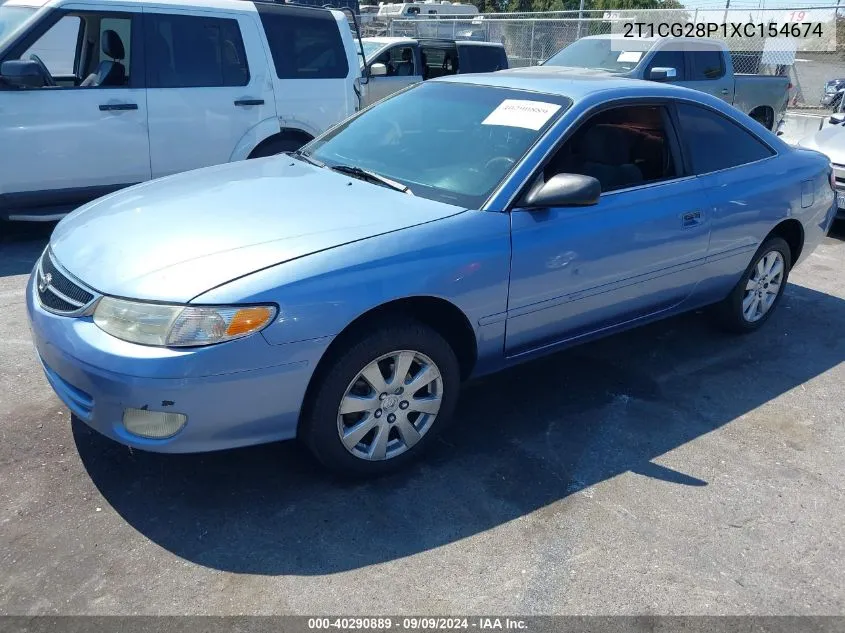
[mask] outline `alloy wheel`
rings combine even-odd
[[[443,395],[443,380],[437,365],[427,355],[411,350],[400,350],[383,355],[366,365],[349,384],[338,407],[337,426],[340,439],[346,449],[356,457],[367,460],[387,460],[402,454],[414,446],[431,427],[440,409]]]
[[[784,279],[785,265],[783,256],[778,250],[771,250],[758,260],[746,285],[742,306],[743,318],[750,323],[758,321],[769,312],[778,296]]]

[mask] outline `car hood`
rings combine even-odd
[[[799,146],[825,153],[831,161],[840,165],[845,165],[845,126],[841,125],[829,125],[813,135],[801,140]]]
[[[104,294],[130,298],[185,302],[212,288],[261,269],[341,245],[448,217],[464,211],[457,207],[407,195],[283,156],[238,162],[176,175],[123,190],[83,206],[59,223],[51,239],[51,250],[60,264],[83,283]]]

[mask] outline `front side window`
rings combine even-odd
[[[130,67],[131,53],[131,26],[132,22],[130,18],[104,17],[99,22],[100,41],[102,42],[105,37],[104,33],[108,30],[114,31],[120,39],[123,44],[124,48],[123,64],[128,68]],[[101,45],[99,52],[99,62],[107,61],[111,59]]]
[[[395,46],[377,57],[372,63],[384,63],[387,69],[387,76],[410,76],[415,74],[414,51],[412,47],[408,46]]]
[[[599,181],[603,193],[677,178],[681,175],[670,139],[670,126],[668,114],[662,106],[637,106],[613,108],[597,114],[580,127],[555,155],[545,168],[543,177],[547,181],[556,174],[569,173],[591,176]]]
[[[41,59],[53,77],[73,75],[77,48],[77,44],[81,21],[80,17],[72,15],[66,15],[57,22],[28,49],[20,58],[24,60],[30,59],[33,54]]]
[[[754,162],[774,155],[774,151],[741,126],[722,115],[705,108],[685,103],[679,103],[677,107],[680,126],[679,133],[690,155],[693,169],[696,174],[703,174]]]
[[[147,88],[180,88],[242,86],[249,84],[249,74],[243,42],[237,20],[186,15],[165,14],[148,14],[145,23],[145,33],[147,64]]]
[[[329,166],[348,165],[367,169],[408,186],[415,195],[467,208],[479,208],[520,159],[572,102],[566,97],[490,87],[435,82],[425,83],[389,98],[328,132],[308,145],[303,152]]]
[[[78,12],[74,11],[52,14],[53,22],[49,29],[20,54],[18,59],[39,61],[44,84],[41,88],[57,89],[66,88],[124,88],[130,86],[132,34],[133,13],[116,13]]]
[[[679,50],[661,50],[656,52],[649,62],[644,77],[648,79],[650,71],[654,68],[674,68],[676,71],[676,76],[673,81],[686,81],[686,73],[684,57],[684,53]]]
[[[346,78],[349,70],[345,51],[337,23],[330,12],[302,9],[292,9],[282,12],[259,8],[259,13],[270,47],[277,75],[281,79],[313,79]]]

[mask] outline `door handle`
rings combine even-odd
[[[133,103],[124,103],[120,104],[99,104],[99,111],[122,111],[137,110],[139,105]]]
[[[681,215],[682,225],[684,227],[690,227],[700,225],[702,222],[702,215],[700,211],[689,211],[691,212],[686,212]]]
[[[255,106],[262,105],[266,102],[262,99],[241,99],[233,101],[235,106]]]

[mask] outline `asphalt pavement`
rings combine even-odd
[[[760,333],[742,337],[727,336],[712,327],[705,313],[685,315],[558,354],[467,385],[456,421],[424,460],[403,473],[367,483],[349,483],[326,475],[295,442],[201,455],[160,455],[131,451],[73,422],[44,379],[28,337],[23,294],[27,275],[50,235],[51,225],[0,225],[0,614],[487,614],[845,614],[845,427],[845,241],[842,227],[793,273],[782,306]]]

